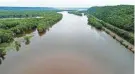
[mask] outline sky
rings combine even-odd
[[[130,5],[134,5],[135,1],[135,0],[0,0],[0,6],[13,6],[28,7],[84,7],[99,6],[114,5],[126,4]]]

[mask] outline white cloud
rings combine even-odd
[[[134,5],[135,1],[133,0],[0,0],[0,6],[32,6],[37,7],[37,6],[41,7],[39,6],[46,7],[85,7],[96,6],[111,5],[127,4]]]

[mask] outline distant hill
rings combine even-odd
[[[8,7],[2,6],[0,6],[0,11],[7,10],[14,11],[27,10],[77,10],[81,11],[84,10],[82,11],[86,10],[85,11],[89,8],[67,8],[69,7],[65,8],[61,7],[60,8],[46,7],[10,7],[6,6]]]
[[[91,14],[100,19],[113,25],[119,28],[129,31],[133,32],[134,30],[134,5],[118,5],[116,6],[107,6],[97,7],[99,6],[89,8],[87,12],[90,14]]]
[[[57,10],[57,9],[50,7],[0,7],[0,10],[11,10],[15,11],[24,10]]]
[[[81,11],[85,11],[89,8],[72,8],[64,7],[66,8],[62,7],[60,8],[56,8],[59,10],[77,10]]]

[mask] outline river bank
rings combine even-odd
[[[20,34],[25,34],[25,32],[36,29],[40,32],[43,32],[50,27],[62,19],[62,14],[56,13],[57,12],[53,12],[49,13],[47,12],[41,17],[45,17],[43,18],[38,18],[40,17],[34,18],[29,18],[13,19],[5,19],[0,21],[0,43],[3,43],[12,41],[14,37],[15,37]]]
[[[87,15],[88,16],[88,22],[91,25],[97,28],[98,29],[104,30],[106,33],[108,33],[109,35],[112,36],[114,39],[116,39],[118,42],[120,42],[120,44],[121,44],[133,52],[134,52],[134,47],[133,44],[129,43],[127,40],[130,40],[128,39],[126,40],[125,38],[123,38],[122,36],[119,36],[122,35],[124,33],[125,34],[125,37],[128,37],[132,39],[133,38],[132,35],[129,34],[127,34],[128,32],[124,31],[125,30],[120,29],[113,26],[101,20],[100,20],[92,15]],[[119,31],[116,33],[114,31]],[[120,32],[122,32],[121,34]],[[111,28],[111,30],[110,29]],[[117,29],[115,30],[115,29]],[[113,30],[113,31],[112,31]],[[119,34],[119,35],[118,35]],[[124,35],[123,35],[124,36]],[[129,35],[129,36],[128,36]]]
[[[119,43],[120,41],[120,45],[121,44],[126,47],[126,48],[130,50],[134,53],[134,46],[130,43],[121,37],[119,36],[115,33],[108,29],[104,27],[103,26],[103,30],[108,34],[118,41]]]
[[[68,11],[68,13],[80,16],[83,16],[81,12],[77,11]]]

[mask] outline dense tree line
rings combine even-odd
[[[0,43],[9,42],[11,42],[13,39],[13,32],[12,32],[9,30],[0,29]]]
[[[8,10],[13,11],[42,11],[40,10],[45,11],[49,11],[54,10],[52,11],[57,10],[56,8],[48,7],[14,7],[4,6],[0,6],[0,11],[6,10],[10,11]]]
[[[50,14],[50,16],[49,14],[47,19],[45,18],[42,19],[44,20],[40,20],[40,22],[37,27],[37,29],[39,32],[43,32],[44,31],[54,24],[61,20],[62,18],[62,14],[56,14],[58,15],[54,14]],[[50,17],[51,16],[53,17]]]
[[[14,46],[16,49],[18,51],[20,47],[21,46],[19,42],[15,41],[14,40],[14,37],[16,37],[21,34],[25,34],[29,31],[33,30],[37,28],[39,32],[44,32],[38,29],[40,28],[42,29],[46,29],[58,22],[61,18],[62,20],[62,14],[57,13],[53,11],[0,11],[0,63],[1,65],[1,61],[4,60],[4,56],[6,55],[6,47],[10,46],[10,44],[13,40],[14,41],[13,44],[16,46]],[[25,44],[29,44],[30,42],[29,38],[31,37],[24,37],[25,41]],[[36,18],[37,17],[39,18]]]
[[[122,29],[120,29],[114,26],[104,22],[105,21],[100,21],[104,27],[105,27],[111,30],[117,34],[122,37],[129,42],[133,44],[134,44],[134,35],[131,33]]]
[[[27,11],[29,10],[21,11],[13,11],[7,10],[9,11],[5,10],[1,10],[3,11],[0,11],[0,18],[21,18],[34,17],[41,16],[49,12],[47,11],[41,11],[43,10],[37,11]],[[50,12],[51,12],[51,11],[50,10]]]
[[[53,25],[57,22],[62,18],[62,14],[61,14],[54,12],[41,12],[42,16],[42,18],[31,18],[15,19],[1,19],[0,22],[0,43],[9,42],[12,40],[13,40],[14,37],[19,34],[23,34],[28,31],[31,30],[32,30],[37,28],[39,32],[43,32],[47,27],[48,28]],[[44,30],[42,30],[43,28]],[[43,13],[45,14],[42,14]]]
[[[97,18],[91,15],[88,15],[88,23],[93,26],[99,29],[103,29],[103,27],[105,27],[109,29],[117,34],[121,37],[128,41],[129,42],[133,44],[134,44],[134,37],[133,33],[129,32],[114,26],[107,23],[101,20],[100,20]]]
[[[73,14],[80,16],[82,16],[82,13],[78,11],[68,11],[68,13]]]
[[[134,10],[133,12],[134,7],[131,5],[120,5],[116,6],[109,6],[97,7],[93,7],[89,8],[87,12],[88,18],[88,23],[96,27],[97,28],[102,28],[103,26],[109,29],[117,34],[121,37],[128,41],[129,42],[133,44],[134,44],[134,33],[133,35],[134,29],[134,15],[133,17]]]
[[[134,32],[134,6],[132,5],[120,5],[116,6],[110,6],[96,7],[92,7],[88,9],[87,13],[91,14],[100,19],[117,27],[123,29],[127,31]]]

